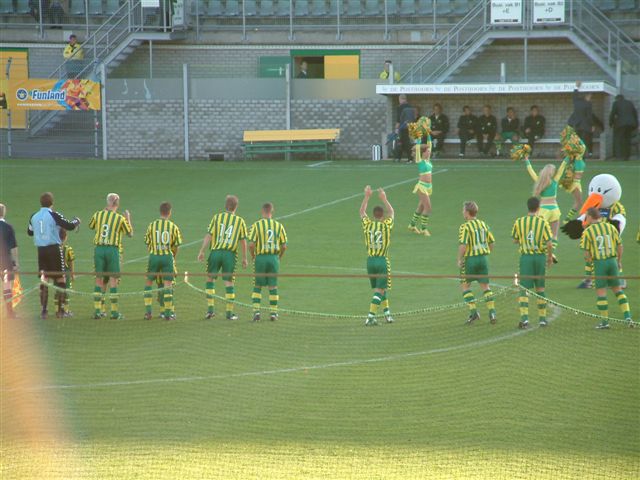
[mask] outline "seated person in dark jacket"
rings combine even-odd
[[[449,130],[449,118],[443,113],[441,104],[435,102],[434,107],[434,113],[429,117],[431,121],[431,135],[433,143],[432,154],[432,158],[436,158],[443,150],[444,145],[444,141]]]
[[[537,105],[533,105],[530,109],[530,115],[525,118],[523,132],[524,132],[524,136],[527,140],[531,148],[531,152],[533,153],[534,145],[535,142],[544,136],[545,132],[545,123],[546,121],[544,116],[539,114],[539,109]]]
[[[471,108],[468,106],[463,106],[463,115],[459,117],[457,125],[460,142],[460,150],[459,157],[464,157],[466,152],[466,144],[470,139],[478,138],[479,134],[478,125],[477,127],[478,119],[471,112]],[[478,140],[478,145],[480,144]]]
[[[479,128],[478,142],[479,152],[485,155],[489,155],[491,148],[492,148],[497,129],[497,122],[496,117],[492,115],[491,106],[485,105],[483,108],[483,114],[478,119],[478,130]]]
[[[513,143],[518,143],[520,139],[519,133],[520,131],[520,125],[519,120],[516,116],[515,111],[513,107],[508,107],[506,111],[506,116],[501,121],[501,131],[500,135],[496,135],[496,155],[500,155],[502,146],[505,142],[510,141]]]

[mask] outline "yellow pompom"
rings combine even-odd
[[[517,161],[522,160],[529,156],[531,152],[531,147],[527,144],[515,144],[512,148],[510,153],[512,160]]]

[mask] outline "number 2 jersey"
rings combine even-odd
[[[280,254],[282,245],[287,244],[287,235],[284,226],[278,221],[268,218],[263,218],[252,225],[248,238],[251,242],[255,244],[255,251],[256,255],[268,254]]]

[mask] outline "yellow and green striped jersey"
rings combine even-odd
[[[484,255],[490,255],[490,250],[489,245],[495,242],[494,237],[489,228],[483,221],[474,219],[464,222],[459,229],[459,243],[467,246],[465,257]]]
[[[132,229],[124,216],[116,212],[105,209],[94,213],[89,223],[89,228],[96,231],[93,244],[97,245],[116,246],[120,249],[122,245],[122,237],[123,233],[132,234]]]
[[[63,253],[65,265],[66,268],[69,268],[72,263],[74,262],[75,258],[75,254],[73,249],[70,245],[64,244],[63,245]]]
[[[612,225],[604,220],[590,225],[584,230],[581,238],[580,247],[589,252],[594,260],[600,260],[615,257],[617,256],[617,248],[621,243],[620,237],[617,229]]]
[[[266,254],[279,254],[281,250],[282,245],[288,242],[285,228],[281,223],[275,220],[263,218],[252,225],[248,238],[251,242],[255,244],[255,255]]]
[[[366,248],[369,256],[378,257],[386,257],[391,243],[391,230],[393,229],[394,223],[393,218],[387,218],[383,220],[371,220],[366,216],[362,218],[362,223]]]
[[[546,253],[548,243],[552,238],[552,233],[549,223],[541,217],[534,215],[529,215],[518,218],[515,222],[512,229],[512,237],[518,241],[520,254],[541,254]]]
[[[183,243],[182,233],[176,224],[170,220],[160,218],[150,223],[146,231],[144,239],[150,254],[159,255],[172,255],[174,250]]]
[[[617,202],[612,205],[610,209],[609,218],[613,218],[616,215],[620,214],[626,217],[626,212],[625,207],[619,202]]]
[[[211,245],[211,250],[228,250],[237,253],[239,241],[247,239],[247,228],[244,219],[234,214],[227,212],[214,215],[210,223],[207,231],[212,236]]]

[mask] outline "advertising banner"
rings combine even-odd
[[[565,0],[534,0],[533,13],[533,24],[550,24],[565,23]]]
[[[85,79],[25,79],[21,80],[10,80],[7,95],[9,109],[22,110],[73,110],[84,111],[101,109],[101,98],[100,83]]]
[[[492,0],[490,6],[490,12],[491,24],[504,25],[513,25],[522,23],[522,0]]]

